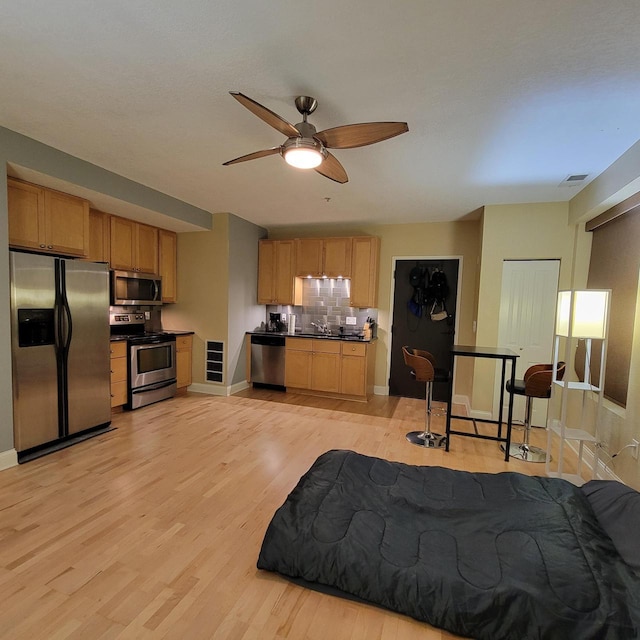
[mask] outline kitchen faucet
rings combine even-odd
[[[328,327],[328,325],[326,324],[318,324],[314,322],[309,323],[314,327],[318,329],[318,331],[322,334],[330,335],[331,331]]]

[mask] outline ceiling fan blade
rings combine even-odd
[[[319,132],[313,135],[327,148],[344,149],[364,146],[379,142],[399,135],[408,131],[408,127],[407,123],[401,122],[376,122],[372,123],[364,123],[341,126]]]
[[[229,161],[223,163],[223,166],[226,166],[242,162],[256,159],[280,153],[282,147],[278,146],[273,148],[259,151],[239,157]]]
[[[272,111],[250,98],[239,92],[231,91],[230,94],[238,101],[255,115],[277,130],[288,137],[297,137],[301,135],[296,128],[291,124]]]
[[[315,171],[328,178],[342,184],[348,182],[348,177],[343,165],[330,153],[328,151],[326,157],[319,166],[315,168]]]

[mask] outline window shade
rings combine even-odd
[[[611,289],[610,323],[608,340],[605,382],[605,397],[622,406],[626,406],[638,283],[638,276],[640,268],[640,207],[635,207],[625,213],[594,229],[587,287],[595,289]],[[594,346],[593,361],[598,362],[601,351]]]

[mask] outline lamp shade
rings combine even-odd
[[[574,290],[572,291],[559,291],[558,296],[556,322],[556,333],[562,336],[578,338],[604,339],[606,336],[610,290]]]

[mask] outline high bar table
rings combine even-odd
[[[446,443],[445,450],[449,451],[450,435],[458,435],[466,437],[473,437],[505,443],[505,461],[509,462],[509,448],[511,441],[511,435],[513,411],[513,392],[509,392],[509,398],[507,422],[506,437],[502,437],[503,407],[507,362],[511,361],[510,389],[514,389],[516,361],[520,355],[508,349],[488,347],[453,345],[450,354],[450,369],[451,373],[449,382],[448,407],[446,425]],[[476,357],[502,360],[502,369],[498,420],[479,419],[467,416],[451,415],[453,392],[454,364],[456,356],[469,357]],[[473,421],[475,433],[464,432],[451,429],[451,418]],[[497,436],[487,436],[477,432],[476,421],[498,425]]]

